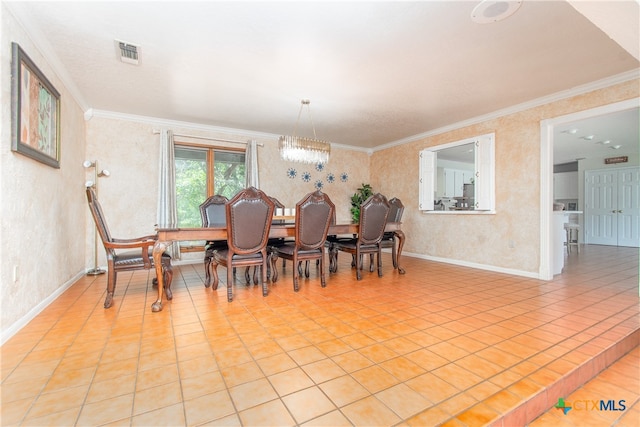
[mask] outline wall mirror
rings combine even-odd
[[[480,211],[484,213],[493,212],[495,208],[494,185],[494,142],[495,134],[492,133],[422,150],[420,154],[420,210],[442,212],[467,212]]]

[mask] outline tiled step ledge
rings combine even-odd
[[[588,360],[582,363],[520,403],[497,419],[492,420],[487,424],[491,427],[502,427],[525,426],[552,408],[557,403],[559,398],[566,397],[579,388],[640,344],[640,329],[636,323],[636,328],[616,342],[613,343]],[[599,336],[593,339],[598,340]]]

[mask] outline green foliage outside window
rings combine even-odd
[[[207,181],[209,173],[207,169],[207,149],[176,147],[175,151],[177,211],[179,227],[200,227],[202,223],[199,206],[208,197],[207,190]],[[215,193],[223,195],[230,199],[245,186],[245,154],[237,152],[214,151],[213,184]]]
[[[199,210],[199,206],[207,197],[207,192],[206,179],[207,175],[206,166],[206,161],[202,161],[176,158],[176,187],[177,203],[178,227],[201,227],[201,218]]]

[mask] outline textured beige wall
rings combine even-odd
[[[82,165],[84,154],[84,120],[82,112],[73,98],[52,70],[47,61],[19,26],[4,4],[0,4],[1,11],[0,62],[1,99],[0,134],[0,292],[2,339],[29,313],[41,309],[44,302],[82,274],[85,264],[85,214],[86,204],[83,192],[84,172]],[[11,144],[11,41],[17,42],[61,94],[61,150],[60,169],[55,169],[10,150]],[[14,269],[18,275],[14,281]]]
[[[389,197],[400,197],[406,207],[403,219],[403,229],[408,236],[404,251],[421,256],[442,258],[534,274],[538,272],[540,253],[540,195],[539,191],[540,173],[540,121],[640,96],[639,83],[635,80],[612,87],[567,99],[496,119],[426,138],[422,140],[374,153],[371,160],[372,186]],[[422,149],[460,140],[495,131],[496,137],[495,151],[496,157],[496,215],[434,214],[421,213],[417,207],[418,183],[418,153]]]

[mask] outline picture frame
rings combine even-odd
[[[16,42],[12,42],[11,84],[12,116],[12,150],[40,162],[55,168],[60,168],[60,94],[35,64]]]

